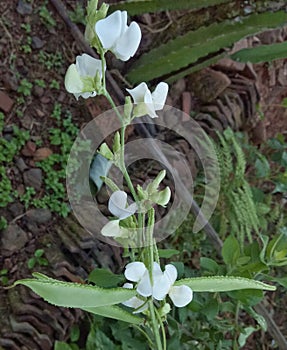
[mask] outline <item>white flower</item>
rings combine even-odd
[[[168,91],[168,84],[164,82],[159,83],[153,93],[148,89],[147,85],[143,82],[133,89],[126,89],[132,97],[134,101],[137,106],[134,111],[135,116],[138,117],[147,114],[152,118],[158,117],[155,111],[163,109],[167,97]]]
[[[71,64],[68,69],[65,76],[65,87],[68,92],[73,93],[77,100],[81,96],[86,99],[89,97],[94,97],[97,93],[96,89],[97,77],[100,79],[102,78],[102,65],[101,61],[90,56],[86,54],[81,55],[76,57],[76,64]]]
[[[119,219],[110,221],[102,228],[101,232],[104,236],[115,237],[123,236],[126,230],[119,225],[120,221],[128,217],[133,215],[136,211],[137,207],[136,203],[132,203],[131,205],[127,206],[127,194],[123,191],[114,191],[109,200],[108,207],[109,211]]]
[[[146,302],[142,300],[135,296],[122,303],[124,305],[135,309],[137,310],[132,313],[138,313],[142,312],[148,308],[148,306]],[[133,289],[133,285],[130,283],[125,283],[123,286],[123,288]]]
[[[184,285],[180,286],[172,286],[176,280],[177,276],[177,271],[175,267],[171,264],[167,264],[163,273],[158,263],[154,262],[152,274],[153,274],[153,285],[151,282],[148,270],[142,262],[134,262],[127,265],[125,272],[125,277],[129,280],[137,283],[137,292],[141,295],[145,297],[152,296],[157,300],[162,300],[166,297],[167,293],[176,307],[183,307],[190,303],[193,297],[193,292],[189,287]]]
[[[139,26],[136,22],[132,22],[129,27],[127,24],[127,12],[118,10],[113,13],[109,16],[104,19],[98,21],[95,26],[95,31],[104,49],[109,50],[114,53],[117,58],[123,61],[127,61],[131,57],[134,55],[138,48],[141,38],[141,31]]]

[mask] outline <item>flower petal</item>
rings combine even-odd
[[[187,286],[184,285],[180,286],[172,286],[169,292],[169,295],[171,299],[176,307],[183,307],[187,305],[192,301],[193,297],[193,291]]]
[[[167,97],[168,91],[168,84],[164,82],[162,82],[158,84],[156,88],[152,94],[153,101],[155,110],[159,110],[163,109]]]
[[[165,274],[169,280],[171,284],[172,285],[173,285],[177,278],[178,273],[176,267],[174,265],[170,264],[169,264],[165,266],[164,276]]]
[[[111,196],[109,200],[108,207],[109,211],[115,216],[122,220],[134,214],[137,209],[137,207],[136,203],[131,204],[131,205],[126,208],[127,200],[127,194],[123,191],[115,191]]]
[[[103,48],[108,50],[114,47],[114,46],[122,33],[123,23],[124,19],[126,24],[126,11],[122,12],[118,10],[113,13],[104,19],[98,21],[95,26],[95,31],[98,36],[100,41],[101,41]]]
[[[148,92],[148,88],[146,83],[143,82],[138,85],[138,86],[133,89],[126,89],[128,92],[132,97],[135,104],[139,103],[144,102],[144,97],[146,93],[147,90]]]
[[[102,75],[102,65],[101,60],[93,58],[93,57],[87,54],[83,54],[81,55],[76,57],[76,66],[80,76],[84,77],[88,76],[94,78],[96,75],[97,71],[99,71],[101,77]]]
[[[117,237],[121,236],[121,229],[119,225],[120,220],[113,220],[111,221],[110,221],[102,228],[101,233],[103,236],[108,237]]]
[[[134,56],[134,55],[138,48],[141,38],[141,31],[139,26],[136,22],[132,22],[125,32],[119,39],[116,43],[115,47],[111,50],[115,55],[117,58],[123,61],[127,61],[130,57]]]
[[[124,274],[128,281],[129,280],[134,282],[138,282],[143,276],[147,270],[143,262],[133,262],[128,264],[127,263],[126,268]]]
[[[68,68],[68,69],[65,76],[65,87],[68,92],[76,94],[81,94],[81,93],[83,89],[83,83],[81,80],[80,74],[79,73],[77,69],[75,64],[71,64]]]
[[[144,274],[140,280],[137,287],[137,292],[141,295],[145,297],[151,296],[152,294],[152,288],[149,274],[149,270],[148,272],[147,268]]]
[[[153,276],[153,289],[152,293],[153,297],[157,300],[162,300],[165,298],[169,291],[171,287],[171,284],[167,276],[163,274],[159,277]]]

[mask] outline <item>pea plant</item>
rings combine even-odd
[[[120,283],[116,276],[108,277],[108,287],[96,283],[82,284],[59,281],[35,272],[32,278],[15,281],[14,286],[21,284],[30,288],[48,302],[58,306],[79,308],[90,313],[127,322],[146,338],[146,343],[151,349],[162,350],[167,349],[168,315],[176,308],[184,308],[192,301],[195,293],[210,292],[226,292],[246,289],[274,291],[275,287],[260,281],[231,275],[225,276],[178,278],[178,270],[174,264],[163,265],[155,237],[156,207],[166,207],[172,199],[172,190],[167,186],[163,188],[162,183],[166,176],[166,170],[162,170],[146,186],[134,185],[125,162],[125,144],[126,130],[135,118],[146,116],[150,118],[158,118],[157,112],[163,109],[168,93],[168,85],[164,82],[160,82],[152,93],[144,81],[132,89],[126,89],[130,96],[126,97],[123,109],[119,111],[106,85],[106,54],[109,50],[119,60],[126,61],[136,54],[142,35],[139,25],[135,22],[127,23],[127,12],[118,10],[107,17],[108,5],[104,3],[97,9],[98,0],[90,0],[87,9],[85,36],[91,47],[97,50],[100,59],[96,59],[85,53],[76,57],[76,63],[69,66],[65,78],[65,86],[68,92],[73,94],[77,100],[81,97],[85,99],[99,95],[106,97],[118,118],[121,126],[120,131],[114,134],[113,147],[109,147],[106,143],[102,143],[98,150],[99,154],[113,164],[122,174],[128,190],[120,189],[109,176],[100,177],[111,191],[108,203],[108,208],[112,216],[108,222],[100,228],[101,234],[108,239],[113,239],[125,247],[125,256],[130,259],[123,271],[124,281]]]

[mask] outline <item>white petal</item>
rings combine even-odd
[[[80,75],[83,77],[88,76],[94,78],[96,75],[97,71],[99,71],[101,77],[102,69],[102,67],[101,60],[96,59],[91,56],[87,54],[82,54],[81,56],[77,56],[76,59],[76,66]]]
[[[190,303],[192,301],[193,297],[193,291],[187,286],[184,285],[180,286],[172,286],[170,290],[169,295],[171,299],[176,307],[183,307]]]
[[[153,275],[153,289],[152,293],[153,297],[157,300],[162,300],[165,298],[169,291],[172,285],[171,284],[167,276],[163,274],[159,277],[154,277]]]
[[[152,94],[153,101],[155,108],[155,110],[161,110],[164,106],[167,97],[168,91],[168,84],[164,82],[162,82],[158,84],[156,88]]]
[[[175,266],[171,264],[169,264],[165,266],[164,276],[165,274],[168,278],[171,284],[172,285],[173,285],[177,278],[178,272],[177,274],[177,270]]]
[[[152,288],[149,274],[149,270],[148,272],[147,268],[144,274],[140,280],[137,287],[137,292],[141,295],[145,297],[151,296],[152,294]]]
[[[148,88],[146,83],[143,82],[138,85],[138,86],[133,89],[126,89],[128,92],[132,97],[135,104],[139,103],[144,102],[144,97],[146,93],[147,90],[148,92]]]
[[[131,283],[125,283],[123,286],[123,288],[129,289],[133,289],[133,284]]]
[[[113,220],[111,221],[110,221],[102,228],[101,233],[103,236],[110,237],[117,237],[121,236],[121,229],[119,225],[120,220]]]
[[[123,191],[115,191],[111,196],[109,200],[108,207],[109,211],[115,216],[122,220],[134,214],[137,209],[137,207],[136,203],[131,204],[131,205],[126,208],[127,200],[127,194]]]
[[[81,80],[81,78],[78,72],[75,64],[71,64],[68,68],[68,69],[65,76],[65,87],[68,92],[76,94],[80,94],[82,92],[83,88],[83,83]]]
[[[143,262],[133,262],[128,264],[127,263],[126,268],[124,274],[127,279],[134,282],[138,282],[143,276],[147,270]]]
[[[136,22],[132,22],[130,26],[127,29],[122,35],[116,43],[115,47],[112,50],[112,51],[118,59],[122,60],[123,61],[127,61],[130,57],[134,56],[134,55],[138,48],[141,38],[141,31],[139,26]]]
[[[104,49],[109,49],[113,48],[122,33],[123,20],[125,19],[126,15],[122,13],[122,12],[118,10],[113,13],[109,16],[97,22],[95,26],[95,31],[99,38],[101,42]]]

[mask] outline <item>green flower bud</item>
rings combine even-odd
[[[113,160],[114,156],[112,152],[106,143],[103,143],[100,147],[100,148],[98,152],[104,157],[109,160]]]

